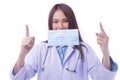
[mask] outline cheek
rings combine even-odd
[[[64,26],[66,29],[69,29],[69,23],[65,23]]]
[[[63,28],[65,29],[69,29],[69,23],[63,23]],[[55,30],[58,28],[58,24],[52,24],[52,29]]]
[[[56,30],[57,26],[56,24],[52,24],[52,29],[55,30]]]

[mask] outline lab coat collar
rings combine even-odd
[[[72,55],[75,49],[75,46],[73,45],[68,45],[68,47],[66,51],[64,60],[63,61],[63,65],[67,62]],[[50,46],[48,47],[52,47],[56,48],[58,46]],[[57,50],[56,51],[57,53]]]
[[[63,63],[63,64],[69,59],[73,52],[74,52],[75,48],[74,46],[68,46],[68,47],[66,51],[65,57]]]

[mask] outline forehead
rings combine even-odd
[[[57,9],[54,14],[53,17],[53,19],[57,19],[66,18],[66,17],[64,13],[61,9]]]

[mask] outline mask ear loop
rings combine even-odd
[[[44,71],[45,67],[45,63],[48,53],[48,46],[45,54],[45,56],[41,56],[42,61],[41,62],[40,70],[43,71]]]

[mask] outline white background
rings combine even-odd
[[[19,54],[19,51],[22,39],[25,35],[25,25],[27,24],[29,25],[30,33],[31,36],[35,36],[36,40],[35,44],[47,39],[47,32],[48,26],[47,28],[48,16],[49,12],[52,6],[56,3],[62,2],[67,4],[70,5],[75,13],[80,29],[83,40],[89,44],[95,51],[99,58],[102,59],[102,54],[96,42],[96,37],[95,33],[100,31],[99,28],[99,22],[101,21],[106,32],[110,38],[109,43],[109,47],[111,54],[112,58],[118,63],[118,67],[120,65],[120,61],[119,57],[120,51],[119,47],[120,43],[120,35],[119,37],[120,31],[119,29],[120,25],[120,4],[119,0],[40,0],[0,0],[0,80],[10,80],[9,75],[10,70],[12,66],[15,62],[16,61]],[[115,80],[119,80],[120,79],[119,74],[120,74],[120,70],[119,69],[115,79]],[[33,79],[36,80],[36,78]]]

